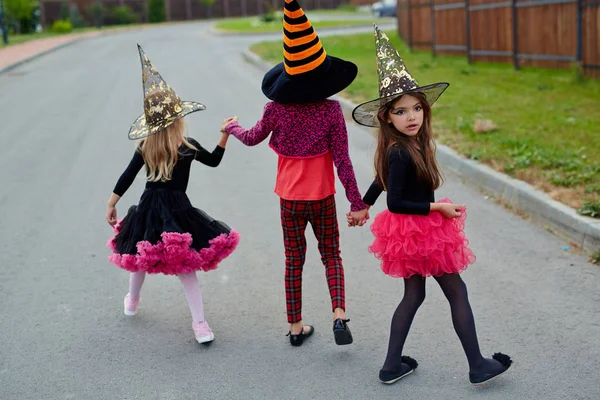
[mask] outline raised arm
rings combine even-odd
[[[225,132],[234,136],[244,144],[248,146],[254,146],[260,143],[266,139],[272,131],[273,129],[274,114],[272,109],[273,107],[272,103],[267,103],[264,108],[263,115],[261,119],[251,129],[247,130],[240,126],[238,122],[234,120],[228,123],[224,128]]]
[[[217,167],[220,163],[223,157],[225,150],[228,134],[222,134],[221,140],[219,142],[212,152],[208,151],[204,148],[195,140],[190,138],[189,142],[195,146],[197,150],[194,157],[196,160],[210,167]]]

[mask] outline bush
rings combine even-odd
[[[164,0],[149,0],[148,5],[148,18],[151,23],[163,22],[166,20],[165,9],[165,5]]]
[[[266,1],[262,4],[264,4],[266,12],[262,14],[261,13],[260,20],[263,22],[272,22],[274,21],[276,17],[275,13],[275,9],[271,3],[267,1]]]
[[[122,25],[132,24],[138,20],[138,16],[126,5],[115,7],[112,11],[112,15],[116,20],[117,24]]]
[[[57,20],[52,24],[51,31],[51,32],[56,33],[68,33],[72,32],[73,28],[72,23],[68,20]]]

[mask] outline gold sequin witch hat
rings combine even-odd
[[[325,99],[341,91],[351,84],[356,77],[358,72],[357,66],[353,63],[327,54],[315,30],[297,0],[285,0],[283,26],[283,61],[278,64],[265,74],[262,84],[262,91],[268,99],[281,103],[307,103]]]
[[[142,66],[142,79],[144,95],[144,113],[136,119],[131,127],[128,135],[131,140],[141,139],[156,133],[164,129],[177,120],[193,112],[205,110],[206,108],[203,104],[196,102],[192,102],[182,101],[174,91],[164,80],[152,64],[140,45],[138,43],[138,49]]]
[[[439,98],[449,85],[449,83],[441,82],[424,86],[420,86],[407,69],[403,61],[395,48],[391,43],[388,37],[374,24],[376,48],[377,69],[379,81],[379,98],[361,104],[354,109],[352,114],[355,121],[359,124],[371,127],[379,127],[379,122],[377,115],[381,107],[393,100],[404,94],[419,92],[425,95],[430,106]]]

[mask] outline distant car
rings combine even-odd
[[[391,17],[395,17],[396,15],[397,0],[380,0],[382,1],[375,2],[372,6],[372,11],[373,15],[377,18],[385,17],[386,16]]]

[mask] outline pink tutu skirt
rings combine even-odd
[[[468,265],[475,262],[475,256],[468,246],[468,241],[463,232],[465,224],[466,211],[459,217],[451,219],[445,218],[440,212],[432,212],[426,216],[418,215],[396,214],[386,210],[376,216],[371,226],[371,230],[375,238],[369,249],[381,262],[381,268],[384,273],[393,277],[410,278],[413,274],[425,277],[447,274],[459,273],[466,269]],[[451,203],[450,199],[443,199],[439,203]]]
[[[107,244],[112,253],[109,257],[109,262],[129,272],[146,272],[150,274],[162,274],[169,275],[186,274],[198,271],[211,271],[217,269],[219,263],[233,253],[239,243],[240,237],[239,233],[222,222],[214,219],[203,211],[192,206],[186,194],[182,191],[162,189],[146,189],[138,205],[131,206],[125,217],[113,227],[114,236],[110,238]]]

